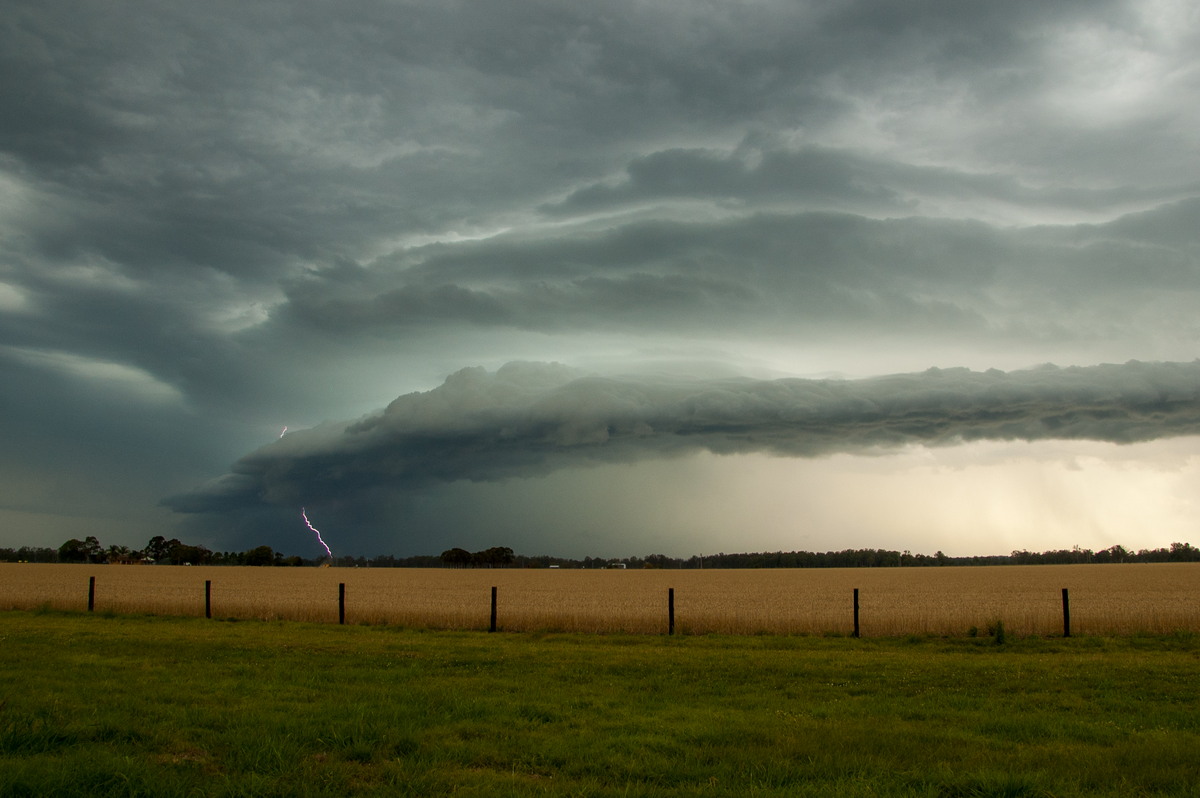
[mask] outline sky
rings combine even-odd
[[[497,546],[564,557],[882,548],[958,556],[1121,544],[1135,550],[1200,539],[1200,8],[1188,0],[975,2],[968,0],[473,2],[88,2],[7,0],[0,13],[0,547],[56,546],[72,536],[139,548],[159,533],[225,552],[267,544],[290,555],[323,556],[301,508],[337,555],[422,554]]]

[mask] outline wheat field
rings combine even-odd
[[[964,635],[1002,621],[1008,634],[1050,635],[1063,633],[1062,588],[1069,588],[1072,634],[1115,634],[1200,631],[1200,563],[848,569],[716,570],[598,570],[278,568],[13,564],[0,564],[0,609],[86,609],[90,576],[95,578],[96,611],[203,616],[205,582],[210,580],[212,617],[339,622],[339,585],[345,585],[345,622],[437,629],[487,629],[490,622],[491,588],[496,586],[498,628],[515,631],[666,633],[668,622],[668,589],[673,590],[677,634],[849,634],[853,629],[853,589],[860,590],[860,620],[862,636]]]

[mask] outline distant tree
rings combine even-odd
[[[132,552],[128,546],[114,544],[109,546],[105,554],[106,561],[110,563],[126,563],[130,561]]]
[[[95,536],[87,536],[84,540],[84,545],[88,561],[92,563],[101,563],[106,561],[106,555],[103,547]]]
[[[269,566],[274,564],[274,550],[269,546],[263,545],[247,551],[243,553],[243,561],[245,565],[256,566]]]
[[[213,553],[205,547],[189,545],[176,541],[172,541],[174,544],[168,552],[167,559],[178,565],[189,564],[187,565],[208,564],[213,560]]]
[[[21,546],[18,550],[6,549],[0,550],[0,559],[10,562],[54,563],[59,561],[59,548]]]
[[[180,542],[176,540],[167,541],[162,535],[158,535],[151,538],[148,542],[144,550],[147,557],[155,561],[165,561],[168,557],[173,544],[178,546]]]
[[[1193,548],[1190,543],[1186,543],[1173,542],[1170,546],[1168,557],[1169,561],[1182,561],[1184,562],[1200,560],[1200,549]]]
[[[82,541],[72,538],[65,542],[58,550],[58,558],[60,562],[81,562],[100,563],[106,561],[106,555],[97,538],[93,536],[88,536]]]
[[[481,553],[483,562],[490,567],[508,566],[514,561],[514,553],[512,549],[508,547],[492,547]]]
[[[1097,563],[1120,563],[1125,561],[1131,554],[1122,546],[1118,544],[1096,552],[1094,556]]]
[[[1013,550],[1009,555],[1011,563],[1020,565],[1031,564],[1036,564],[1040,562],[1039,555],[1030,552],[1026,550]]]
[[[447,566],[461,568],[471,564],[472,560],[472,556],[470,552],[464,549],[456,547],[445,551],[441,554],[441,561]]]
[[[59,562],[69,563],[86,562],[88,557],[86,547],[83,541],[73,538],[63,543],[58,550]]]

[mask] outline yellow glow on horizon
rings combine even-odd
[[[554,550],[553,542],[539,535],[527,543],[521,538],[529,528],[562,529],[565,550],[575,551],[582,540],[593,553],[663,553],[675,556],[723,552],[880,548],[930,554],[940,550],[951,556],[1007,554],[1014,550],[1102,549],[1118,543],[1131,550],[1165,547],[1174,541],[1193,541],[1200,508],[1200,437],[1122,446],[1087,441],[981,442],[941,448],[912,447],[875,456],[841,455],[815,459],[779,458],[759,454],[720,456],[705,453],[685,458],[561,470],[544,477],[451,487],[473,494],[462,506],[488,506],[488,524],[498,538]]]

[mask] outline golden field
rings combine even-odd
[[[89,577],[96,578],[95,609],[101,612],[204,615],[204,581],[211,580],[212,617],[338,622],[339,583],[345,585],[346,622],[442,629],[487,629],[489,622],[492,585],[498,588],[498,625],[501,630],[666,633],[668,588],[675,589],[676,633],[848,634],[853,630],[852,595],[859,588],[861,632],[864,636],[920,634],[961,635],[1002,620],[1008,634],[1062,634],[1061,588],[1069,588],[1072,634],[1200,631],[1200,563],[1096,565],[833,569],[710,570],[428,569],[284,568],[18,564],[0,563],[0,609],[86,609]]]

